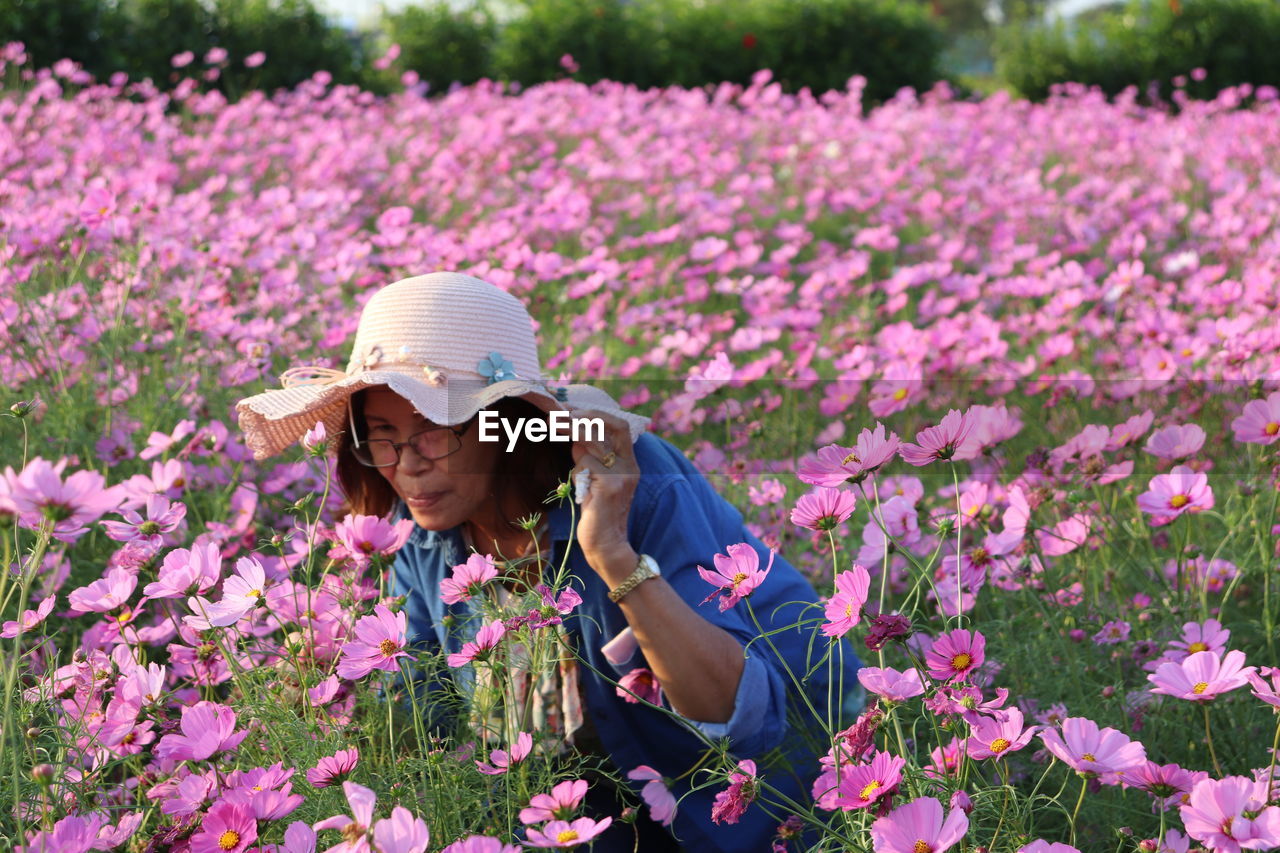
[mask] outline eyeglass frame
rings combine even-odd
[[[383,465],[375,465],[362,459],[354,452],[354,448],[359,448],[361,444],[354,419],[354,412],[349,395],[347,402],[353,449],[352,456],[360,464],[366,467],[378,469],[396,467],[402,459],[402,451],[405,446],[413,444],[415,438],[427,432],[445,430],[452,432],[459,440],[458,446],[444,455],[433,457],[429,457],[421,453],[415,445],[414,450],[424,459],[434,462],[447,457],[462,449],[461,438],[467,432],[475,418],[470,419],[460,426],[435,426],[420,430],[411,435],[404,442],[394,442],[387,439],[367,439],[363,442],[367,445],[374,441],[386,442],[394,449],[396,457],[394,462]]]

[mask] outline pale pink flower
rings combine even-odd
[[[1041,839],[1037,839],[1019,848],[1018,853],[1081,853],[1078,849],[1068,844],[1057,842],[1049,842]]]
[[[463,839],[457,840],[443,849],[442,853],[520,853],[520,848],[515,845],[504,844],[500,839],[481,835],[473,835]]]
[[[1252,688],[1252,695],[1280,711],[1280,669],[1269,667],[1264,667],[1256,672],[1251,672],[1246,675]],[[1267,684],[1266,678],[1271,678],[1271,684]]]
[[[531,753],[533,742],[530,734],[522,731],[517,735],[516,740],[510,751],[499,749],[490,752],[490,763],[486,763],[479,760],[475,762],[480,772],[489,775],[500,775],[507,772],[510,768],[524,760]]]
[[[903,672],[887,667],[883,668],[864,666],[858,670],[857,676],[861,684],[868,690],[890,701],[901,702],[924,693],[925,688],[918,670],[912,668]]]
[[[826,621],[821,628],[823,634],[829,637],[842,637],[860,621],[862,608],[867,600],[870,583],[869,571],[862,565],[855,563],[850,570],[839,573],[834,580],[835,590],[826,605],[825,612]]]
[[[195,57],[193,51],[184,51],[171,56],[171,65],[175,68],[181,68],[191,64]]]
[[[266,61],[266,54],[261,51],[255,51],[246,56],[244,60],[245,67],[250,68],[260,67]]]
[[[1092,720],[1079,717],[1070,717],[1063,721],[1061,732],[1048,728],[1040,732],[1040,737],[1048,751],[1081,775],[1099,776],[1104,783],[1113,784],[1118,781],[1118,775],[1146,763],[1145,749],[1141,743],[1130,740],[1126,735],[1112,728],[1101,728]]]
[[[853,493],[840,489],[818,487],[813,491],[800,497],[790,515],[791,523],[813,530],[830,531],[849,518],[853,513],[857,505],[857,499]]]
[[[1265,400],[1252,400],[1245,404],[1242,414],[1232,422],[1235,439],[1240,442],[1270,445],[1280,441],[1280,391],[1272,392]]]
[[[105,576],[85,586],[72,591],[68,597],[70,609],[74,612],[107,612],[123,606],[129,599],[137,585],[137,576],[122,568],[109,570]]]
[[[192,705],[183,707],[180,724],[181,734],[168,734],[161,738],[156,747],[156,755],[162,759],[202,761],[218,753],[235,749],[247,735],[248,731],[235,732],[236,714],[232,708],[207,701],[200,701]]]
[[[132,510],[125,510],[120,513],[125,522],[104,521],[100,522],[111,539],[124,542],[136,541],[146,543],[158,548],[163,542],[163,534],[174,531],[184,519],[186,512],[186,506],[180,503],[172,504],[165,497],[158,495],[149,495],[146,502],[146,517]]]
[[[583,779],[563,781],[554,786],[549,794],[538,794],[532,797],[528,806],[520,811],[519,820],[526,825],[557,819],[565,820],[571,817],[580,804],[588,789],[588,783]]]
[[[55,596],[50,596],[42,601],[35,610],[28,609],[24,611],[19,621],[6,621],[0,629],[0,638],[11,639],[16,638],[20,632],[27,633],[32,631],[45,621],[51,612],[55,604]]]
[[[357,621],[353,632],[355,640],[348,640],[342,647],[342,656],[335,673],[341,678],[351,680],[362,678],[374,669],[393,672],[400,670],[399,660],[407,656],[407,616],[405,612],[393,613],[384,605],[379,604],[374,607],[374,613],[363,617]]]
[[[33,529],[50,522],[53,537],[63,542],[74,543],[89,529],[89,525],[117,507],[121,500],[116,488],[106,489],[103,476],[96,471],[84,470],[73,472],[63,481],[61,476],[67,465],[65,458],[54,465],[36,456],[12,479],[9,499],[13,504],[21,526]]]
[[[677,807],[677,803],[663,776],[648,765],[641,765],[627,772],[628,779],[646,782],[641,791],[641,796],[649,808],[650,819],[664,826],[668,826],[673,822]]]
[[[1160,665],[1147,679],[1156,686],[1150,691],[1192,701],[1205,702],[1211,701],[1219,695],[1245,686],[1249,681],[1249,675],[1257,671],[1254,666],[1244,667],[1245,653],[1232,649],[1223,658],[1211,651],[1195,652],[1179,663],[1168,662]]]
[[[1204,430],[1195,424],[1169,426],[1156,431],[1149,438],[1144,448],[1147,452],[1160,458],[1175,460],[1191,456],[1201,449],[1206,437]]]
[[[1230,776],[1220,780],[1206,779],[1196,783],[1180,812],[1187,835],[1219,853],[1239,853],[1243,849],[1270,849],[1280,844],[1280,808],[1268,805],[1255,781],[1239,776]]]
[[[373,825],[374,842],[379,853],[425,853],[430,839],[429,831],[425,821],[415,816],[407,809],[397,805],[393,809],[390,817],[380,820]]]
[[[972,732],[968,741],[968,756],[976,761],[990,758],[1001,759],[1010,753],[1024,748],[1039,728],[1038,726],[1023,727],[1023,714],[1018,708],[1014,707],[996,713],[995,717],[975,715],[971,720]]]
[[[741,600],[748,597],[765,579],[772,567],[775,553],[771,548],[769,555],[769,563],[762,571],[759,567],[759,554],[749,543],[739,543],[727,547],[727,554],[714,554],[713,559],[716,571],[712,572],[699,565],[697,569],[701,577],[717,588],[704,599],[703,603],[719,597],[719,609],[725,612]]]
[[[221,554],[217,544],[210,543],[203,546],[196,546],[190,550],[183,548],[175,549],[166,554],[159,570],[157,580],[144,586],[143,592],[146,599],[172,598],[205,593],[216,584],[221,574]]]
[[[1148,486],[1148,491],[1138,497],[1137,504],[1140,509],[1166,522],[1185,513],[1192,513],[1214,508],[1214,495],[1208,484],[1207,474],[1195,471],[1185,466],[1177,466],[1169,473],[1153,477]]]
[[[498,576],[498,571],[491,555],[471,554],[465,563],[453,567],[451,578],[443,579],[440,584],[441,599],[447,604],[456,604],[467,601],[478,593],[484,584]]]
[[[582,817],[570,822],[557,820],[549,821],[542,829],[531,828],[526,831],[527,846],[539,849],[560,849],[571,848],[590,843],[594,838],[604,832],[612,823],[612,817],[606,817],[599,821],[586,817]]]
[[[328,435],[327,430],[323,422],[317,422],[315,426],[304,434],[302,441],[303,446],[312,456],[319,456],[324,454],[328,447]]]
[[[912,801],[895,809],[887,815],[876,820],[870,829],[874,853],[943,853],[963,838],[969,827],[968,816],[959,808],[952,809],[945,817],[942,804],[933,797],[924,797]]]
[[[342,786],[351,809],[352,815],[343,814],[336,815],[313,824],[314,830],[336,829],[341,831],[343,841],[333,847],[329,848],[328,853],[372,853],[368,838],[373,821],[373,814],[377,797],[373,791],[365,787],[346,780]]]
[[[411,519],[402,519],[393,523],[376,516],[360,515],[349,515],[334,528],[335,537],[346,549],[356,565],[367,565],[374,555],[391,556],[406,543],[416,524]]]

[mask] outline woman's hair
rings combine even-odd
[[[569,444],[560,442],[531,443],[525,440],[523,430],[512,452],[499,454],[503,466],[495,472],[493,487],[500,508],[508,494],[514,493],[528,512],[543,512],[543,502],[562,480],[567,478],[574,464]],[[398,498],[390,483],[374,468],[363,465],[355,459],[350,449],[351,436],[345,431],[339,440],[337,456],[337,478],[344,495],[347,512],[364,515],[385,516],[394,508]],[[516,422],[521,418],[547,420],[546,414],[534,404],[519,398],[507,397],[489,406],[488,410],[496,412],[503,421]],[[355,426],[362,436],[366,434],[363,407],[365,391],[351,396]]]

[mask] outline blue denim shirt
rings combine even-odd
[[[809,582],[779,554],[767,578],[748,599],[764,630],[781,629],[808,618],[809,627],[785,629],[770,637],[782,660],[760,638],[743,602],[722,613],[715,601],[701,604],[713,588],[697,573],[696,566],[713,567],[713,555],[744,541],[759,553],[762,567],[768,564],[768,549],[744,527],[741,513],[722,498],[682,454],[669,443],[646,432],[633,445],[641,474],[628,520],[628,539],[635,551],[654,557],[664,578],[697,613],[749,647],[731,718],[723,724],[673,718],[648,706],[625,702],[598,672],[616,681],[636,666],[648,666],[641,649],[619,666],[608,662],[600,648],[629,626],[620,608],[608,599],[608,589],[570,538],[572,512],[567,502],[545,513],[556,567],[568,552],[571,583],[584,601],[564,622],[587,666],[579,667],[586,712],[616,767],[623,773],[645,763],[671,779],[684,775],[707,747],[691,729],[711,739],[728,738],[729,751],[739,759],[758,759],[776,747],[783,747],[786,760],[779,768],[760,767],[760,774],[794,801],[803,802],[818,768],[815,755],[789,737],[788,704],[803,711],[785,662],[821,714],[833,706],[846,726],[861,709],[864,695],[855,675],[861,664],[846,642],[842,653],[805,680],[803,675],[820,659],[830,641],[815,630],[821,609],[803,606],[820,600]],[[459,528],[434,533],[418,526],[395,558],[393,592],[405,596],[411,642],[456,653],[477,628],[467,603],[446,606],[439,595],[440,582],[467,558]],[[672,831],[687,849],[731,853],[767,851],[779,821],[754,806],[734,825],[712,823],[710,816],[714,795],[725,786],[717,784],[691,793],[687,776],[672,789],[680,803]],[[446,630],[445,615],[452,625],[469,627]],[[693,781],[706,784],[705,773]]]

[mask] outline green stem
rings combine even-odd
[[[1070,841],[1071,845],[1075,846],[1077,834],[1076,828],[1078,815],[1081,809],[1087,787],[1088,780],[1082,773],[1081,778],[1081,789],[1071,818]]]
[[[1214,745],[1211,732],[1208,705],[1207,701],[1201,703],[1204,720],[1206,735],[1206,739],[1214,768],[1218,777],[1221,778],[1223,774],[1219,762]]]

